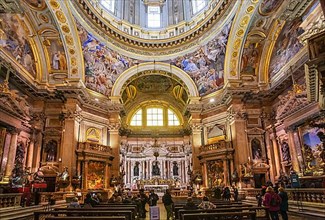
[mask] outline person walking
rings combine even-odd
[[[167,189],[165,193],[162,198],[163,203],[165,207],[167,214],[167,220],[169,220],[171,218],[173,219],[172,209],[173,207],[173,201],[169,190]]]
[[[283,220],[288,220],[288,214],[287,216],[288,206],[288,196],[283,187],[281,187],[277,190],[279,190],[279,197],[280,195],[282,202],[281,200],[280,209],[280,213],[282,217]]]
[[[278,211],[279,213],[281,201],[281,197],[277,194],[274,191],[272,187],[273,186],[268,186],[270,187],[267,187],[265,196],[264,197],[263,204],[268,210],[270,214],[271,218],[271,220],[279,220]]]
[[[235,185],[234,187],[233,185],[233,191],[234,195],[233,195],[235,203],[236,202],[238,202],[238,193],[239,195],[238,190]]]

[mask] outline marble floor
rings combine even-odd
[[[292,213],[289,213],[289,220],[325,220],[325,216],[324,218],[320,218],[308,216],[300,216],[296,214]],[[166,211],[163,205],[163,204],[158,202],[158,205],[160,213],[160,219],[158,220],[166,220]],[[142,218],[141,220],[150,220],[150,214],[151,213],[147,212],[146,218]],[[149,207],[147,204],[146,210],[150,211],[149,210]],[[281,218],[280,216],[280,220],[282,220]]]

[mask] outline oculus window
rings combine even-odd
[[[160,28],[161,26],[161,20],[160,7],[158,6],[148,6],[148,28]]]
[[[113,13],[115,13],[115,0],[101,0],[101,2],[100,2],[103,7],[107,10]]]
[[[193,14],[195,14],[202,10],[206,5],[207,1],[206,3],[206,0],[192,0],[192,8]]]

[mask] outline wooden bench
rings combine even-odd
[[[125,206],[127,207],[119,206],[112,207],[110,206],[96,206],[92,208],[55,208],[54,211],[69,211],[73,210],[90,211],[103,210],[112,211],[116,210],[117,211],[122,211],[127,210],[132,212],[132,219],[135,219],[137,215],[137,210],[136,206]]]
[[[125,217],[125,220],[133,220],[133,215],[132,211],[126,210],[99,210],[93,209],[89,210],[77,209],[68,209],[70,210],[54,211],[40,211],[34,212],[34,220],[37,220],[44,219],[44,217],[56,217],[60,216],[64,217],[66,216],[71,217],[69,216],[79,217],[83,217],[104,216],[120,216]]]
[[[204,213],[188,214],[184,214],[183,217],[184,220],[214,220],[237,219],[235,220],[246,219],[255,220],[256,218],[256,214],[254,211],[251,211],[247,212],[228,212],[210,213]]]
[[[236,212],[240,212],[244,213],[249,212],[255,212],[256,214],[256,219],[265,220],[269,220],[269,216],[268,211],[265,207],[234,207],[226,208],[228,207],[219,208],[219,207],[215,209],[202,210],[204,209],[191,210],[187,210],[183,209],[179,210],[179,218],[180,220],[184,220],[184,215],[187,214],[191,214],[210,213],[218,213],[229,212],[227,213]]]
[[[252,205],[246,204],[238,204],[226,205],[222,205],[218,204],[220,205],[215,205],[217,206],[216,209],[219,209],[224,208],[222,209],[228,208],[232,208],[232,207],[236,208],[249,207],[253,207]],[[180,210],[185,210],[184,207],[185,206],[175,206],[174,209],[176,219],[180,219],[179,209]],[[200,210],[202,209],[197,209]]]
[[[125,220],[125,217],[123,216],[91,216],[83,217],[85,216],[79,217],[81,216],[77,217],[66,216],[64,217],[46,217],[45,220],[68,220],[66,219],[75,220],[101,220],[99,219],[108,220]]]

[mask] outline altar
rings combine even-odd
[[[144,190],[147,191],[154,190],[156,194],[160,197],[163,196],[166,190],[169,189],[169,185],[144,185]]]

